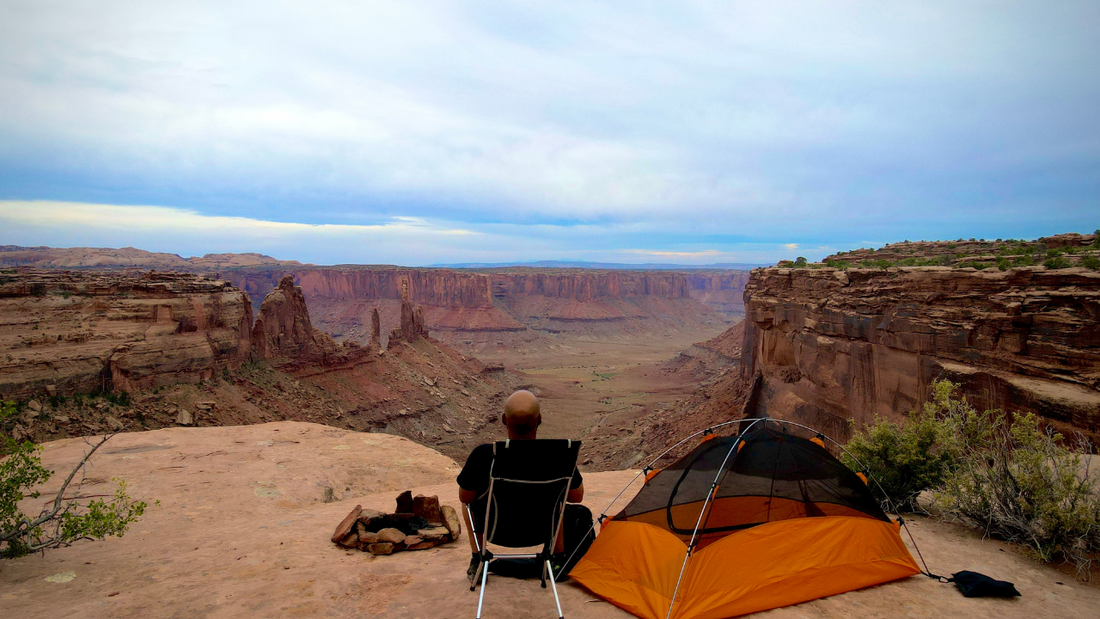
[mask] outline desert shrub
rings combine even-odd
[[[956,409],[965,403],[953,397],[955,385],[943,380],[932,385],[932,400],[924,404],[921,409],[910,413],[906,423],[899,424],[876,416],[875,422],[863,431],[856,433],[846,446],[847,451],[842,458],[851,469],[864,471],[873,481],[869,487],[886,509],[910,512],[922,511],[917,502],[917,495],[941,482],[949,467],[958,457],[950,428],[940,421],[945,417],[958,414]]]
[[[1021,545],[1028,554],[1041,561],[1067,560],[1075,565],[1079,575],[1087,575],[1094,555],[1100,551],[1100,496],[1096,482],[1090,477],[1085,455],[1091,452],[1091,446],[1081,438],[1067,444],[1063,436],[1042,425],[1039,418],[1032,414],[1006,416],[996,410],[975,418],[959,436],[958,446],[966,456],[954,464],[934,492],[935,506],[946,516],[983,529],[986,534]]]
[[[1068,268],[1071,264],[1069,260],[1061,255],[1057,255],[1057,256],[1049,258],[1043,263],[1046,268],[1051,269],[1059,269]]]
[[[806,267],[807,263],[807,258],[800,256],[795,259],[793,266],[801,268]]]
[[[860,266],[866,268],[887,269],[896,265],[893,261],[882,259],[878,259],[872,260],[868,259],[860,262]]]
[[[1012,262],[1013,266],[1022,267],[1032,266],[1035,264],[1034,260],[1031,255],[1025,255],[1014,258]]]
[[[880,419],[849,442],[845,463],[857,469],[860,461],[872,479],[871,488],[881,500],[888,496],[897,510],[920,511],[917,497],[923,490],[931,490],[929,506],[945,518],[982,529],[985,534],[1020,545],[1028,554],[1042,561],[1066,560],[1077,566],[1079,576],[1088,575],[1092,560],[1100,550],[1100,487],[1091,476],[1086,458],[1093,448],[1081,437],[1071,441],[1043,425],[1035,414],[1005,414],[998,410],[979,412],[960,395],[956,384],[939,380],[932,385],[931,401],[910,415],[905,425]]]
[[[1009,260],[1004,257],[999,257],[996,261],[996,266],[999,270],[1004,271],[1009,269],[1011,265]]]
[[[1094,270],[1100,270],[1100,258],[1093,256],[1084,256],[1081,261],[1082,266]]]
[[[24,515],[18,504],[25,498],[38,499],[42,494],[32,488],[49,480],[54,472],[43,467],[39,454],[41,447],[28,441],[17,441],[5,436],[0,436],[0,557],[12,558],[67,545],[82,539],[102,539],[108,536],[122,536],[130,524],[142,515],[148,505],[143,501],[137,501],[128,496],[125,482],[117,479],[115,493],[107,501],[101,498],[82,503],[74,499],[66,499],[65,494],[73,480],[80,474],[91,455],[108,439],[109,435],[91,446],[83,458],[69,474],[52,501],[48,502],[38,515]],[[6,402],[0,405],[0,417],[10,417],[17,413],[14,403]]]

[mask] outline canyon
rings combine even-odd
[[[383,338],[399,325],[403,282],[410,302],[423,308],[425,326],[436,338],[469,354],[520,347],[546,349],[560,333],[570,337],[616,337],[680,331],[714,331],[744,317],[743,290],[748,280],[748,271],[715,269],[655,270],[552,268],[519,267],[472,269],[421,268],[363,265],[317,266],[279,260],[258,254],[213,254],[190,258],[133,249],[0,247],[0,266],[60,269],[116,269],[139,268],[188,272],[225,280],[249,295],[256,313],[264,296],[276,289],[284,275],[291,275],[308,302],[315,324],[338,341],[369,342],[372,312],[378,310]]]
[[[493,433],[501,400],[521,382],[498,365],[486,365],[426,336],[421,309],[402,301],[404,321],[384,348],[378,343],[339,342],[313,325],[302,292],[288,275],[263,300],[254,322],[250,296],[225,281],[184,273],[34,269],[6,269],[0,278],[0,398],[18,402],[18,416],[0,420],[0,431],[19,439],[43,440],[106,431],[137,431],[175,425],[227,425],[282,420],[312,421],[363,431],[385,431],[437,446],[458,456]]]
[[[292,274],[315,313],[317,324],[339,340],[366,341],[371,309],[379,310],[384,332],[397,323],[400,298],[399,282],[408,282],[409,301],[423,306],[425,326],[439,339],[472,355],[493,348],[520,346],[544,347],[554,334],[597,337],[635,335],[678,329],[716,328],[743,315],[742,293],[748,274],[740,271],[692,272],[513,268],[500,270],[408,269],[395,267],[341,266],[337,267],[245,267],[224,269],[218,273],[255,297],[267,293],[282,274]]]

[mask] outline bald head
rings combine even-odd
[[[517,440],[536,438],[537,429],[541,422],[540,407],[537,399],[531,392],[524,390],[514,392],[506,401],[501,421],[507,426],[509,438]]]

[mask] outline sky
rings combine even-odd
[[[632,263],[768,263],[909,239],[1023,238],[1100,229],[1100,2],[910,1],[906,2],[368,2],[4,0],[0,5],[0,244],[139,248],[184,255],[251,251],[312,263],[426,264],[568,260]]]

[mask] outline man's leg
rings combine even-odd
[[[483,537],[482,532],[475,530],[470,518],[470,513],[469,506],[463,503],[462,516],[468,535],[471,551],[475,554],[479,552]]]

